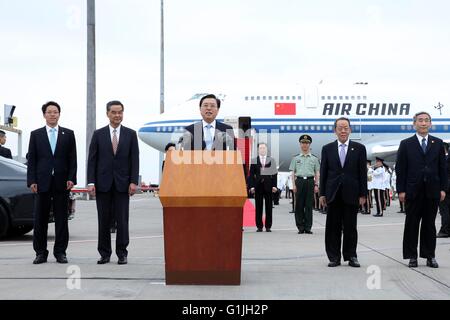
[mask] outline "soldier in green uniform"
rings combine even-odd
[[[295,212],[295,219],[299,234],[305,233],[312,234],[311,228],[312,226],[312,211],[314,192],[318,192],[318,186],[320,169],[320,165],[317,157],[311,154],[310,149],[310,144],[312,143],[312,139],[309,135],[305,134],[299,137],[301,153],[292,159],[289,170],[292,171],[292,181],[294,181],[293,187],[296,201]]]

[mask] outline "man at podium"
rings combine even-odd
[[[236,150],[234,140],[233,127],[215,120],[219,112],[221,101],[213,94],[208,94],[201,98],[199,106],[200,108],[200,113],[202,117],[202,121],[193,124],[185,128],[186,131],[182,138],[182,148],[185,150]]]

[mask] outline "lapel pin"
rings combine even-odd
[[[351,148],[352,151],[354,151],[354,148]]]
[[[433,140],[430,142],[435,143],[435,141]]]

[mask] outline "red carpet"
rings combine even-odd
[[[254,227],[256,226],[255,219],[255,208],[252,202],[248,199],[247,199],[244,206],[243,219],[243,226],[246,227]]]

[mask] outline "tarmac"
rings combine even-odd
[[[158,198],[151,194],[145,193],[132,197],[130,204],[130,245],[127,265],[118,265],[114,252],[110,264],[97,265],[97,215],[95,201],[77,200],[75,218],[69,222],[70,241],[67,253],[69,264],[58,264],[50,253],[48,263],[32,265],[35,254],[32,247],[32,232],[24,236],[0,241],[0,300],[186,300],[331,300],[445,300],[450,298],[450,238],[437,239],[436,258],[440,266],[437,270],[427,267],[424,259],[419,259],[419,268],[407,268],[408,260],[402,260],[402,238],[405,215],[399,212],[398,201],[393,202],[383,217],[358,214],[358,257],[362,268],[352,268],[345,263],[335,268],[327,267],[328,260],[325,251],[324,236],[326,215],[314,211],[313,234],[298,234],[293,213],[289,213],[291,206],[288,199],[280,199],[280,205],[274,207],[272,232],[257,233],[255,227],[244,227],[241,278],[241,286],[166,285],[163,241],[162,208]],[[53,223],[49,227],[49,252],[53,250],[54,228]],[[440,228],[440,215],[436,220],[436,228]]]

